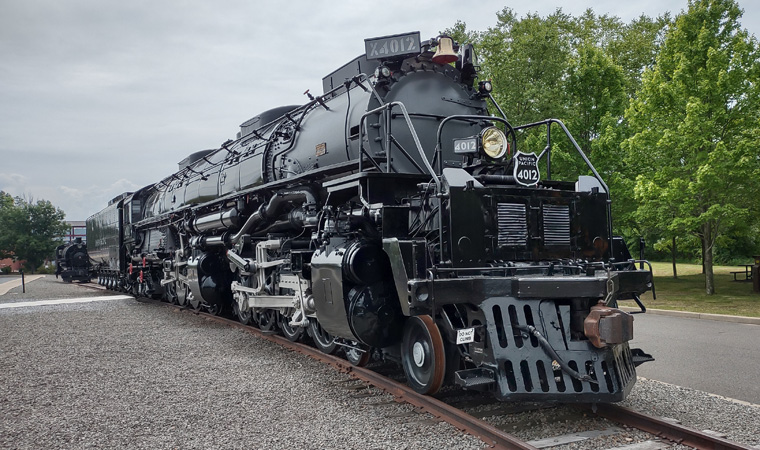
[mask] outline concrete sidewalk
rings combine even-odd
[[[690,312],[688,311],[680,311],[656,309],[651,309],[647,308],[646,314],[660,315],[696,319],[702,319],[719,321],[737,323],[760,325],[760,317],[752,317],[716,314]],[[628,312],[639,311],[639,308],[627,307],[620,307],[621,310]]]
[[[0,284],[0,296],[5,294],[12,289],[17,287],[22,286],[22,278],[18,278],[10,281],[5,282]],[[23,281],[24,279],[24,284],[27,284],[41,278],[45,277],[47,275],[25,275]]]

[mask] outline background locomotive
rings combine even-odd
[[[230,310],[242,321],[298,339],[307,333],[321,351],[332,353],[342,348],[351,363],[364,365],[372,354],[401,362],[410,385],[422,393],[435,393],[445,382],[490,391],[500,399],[609,402],[622,400],[635,382],[635,365],[648,355],[629,350],[634,318],[614,307],[619,298],[635,298],[651,288],[651,272],[637,269],[621,239],[612,238],[608,187],[559,121],[553,120],[514,128],[494,102],[500,117],[488,114],[491,83],[477,80],[477,67],[472,45],[456,45],[446,36],[421,43],[418,32],[365,40],[366,53],[323,78],[324,94],[301,106],[288,106],[267,111],[242,124],[237,137],[216,149],[194,153],[179,163],[179,170],[158,183],[118,197],[86,222],[91,256],[102,264],[98,281],[108,287],[220,313]],[[516,152],[517,136],[526,130],[554,125],[562,128],[593,174],[569,183],[541,178],[538,162],[550,159],[551,140],[541,154]]]
[[[56,249],[56,276],[60,276],[64,282],[79,281],[90,281],[93,272],[93,268],[88,254],[86,245],[81,238],[77,238],[68,244],[59,245]]]

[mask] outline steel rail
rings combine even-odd
[[[686,445],[701,450],[754,450],[753,447],[731,441],[697,430],[667,421],[621,406],[610,404],[597,404],[593,406],[587,406],[597,415],[606,419],[636,428],[682,445]]]
[[[268,332],[264,332],[260,330],[233,320],[197,311],[187,307],[182,307],[159,301],[145,298],[137,298],[141,302],[177,309],[181,311],[187,311],[203,317],[207,320],[223,324],[243,330],[255,336],[272,342],[330,365],[339,371],[350,375],[390,394],[399,402],[404,402],[410,404],[440,420],[448,423],[462,431],[478,438],[491,447],[496,449],[537,450],[537,448],[497,428],[435,398],[417,393],[408,386],[398,383],[371,370],[353,365],[346,360],[322,352],[305,344],[290,341],[284,337]]]
[[[234,320],[216,316],[193,309],[146,298],[136,298],[137,301],[189,312],[203,317],[207,320],[238,328],[251,334],[330,365],[339,371],[369,384],[393,396],[397,401],[410,404],[440,420],[444,421],[458,429],[480,439],[493,448],[502,449],[537,450],[537,448],[493,426],[435,398],[417,393],[408,386],[395,381],[366,368],[354,366],[346,360],[327,354],[307,345],[289,340],[272,332],[265,332]],[[664,439],[701,450],[754,450],[753,447],[731,441],[617,405],[599,403],[582,407],[600,417],[647,432]],[[102,290],[106,288],[93,283],[83,283],[79,286]]]

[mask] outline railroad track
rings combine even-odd
[[[463,398],[456,391],[449,394],[453,399],[447,399],[447,393],[443,393],[439,398],[418,394],[409,387],[368,368],[354,366],[345,359],[323,353],[315,348],[299,342],[293,342],[272,332],[265,332],[234,320],[155,300],[140,298],[141,302],[167,307],[201,316],[208,320],[243,330],[251,334],[330,365],[340,372],[348,374],[365,385],[346,386],[351,390],[358,391],[372,386],[393,396],[397,402],[403,402],[414,406],[418,411],[427,413],[437,420],[444,421],[459,429],[480,439],[492,448],[505,449],[536,450],[573,442],[573,436],[563,436],[526,442],[500,428],[489,423],[484,419],[512,414],[516,414],[546,409],[546,405],[499,403],[486,395],[470,394]],[[567,410],[558,416],[564,419],[572,415],[604,418],[620,425],[649,433],[661,440],[701,450],[757,450],[752,447],[725,439],[716,435],[686,427],[672,421],[647,415],[627,408],[611,404],[562,406]],[[108,289],[93,283],[82,283],[82,287],[101,290]],[[595,433],[578,433],[577,441],[595,435]],[[596,435],[602,435],[606,432],[617,432],[613,429],[596,431]],[[482,409],[490,405],[494,407]]]

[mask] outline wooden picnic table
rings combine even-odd
[[[752,281],[752,270],[753,264],[743,264],[744,270],[736,271],[732,271],[730,272],[733,276],[734,281]],[[737,275],[741,275],[745,275],[743,279],[737,279]]]

